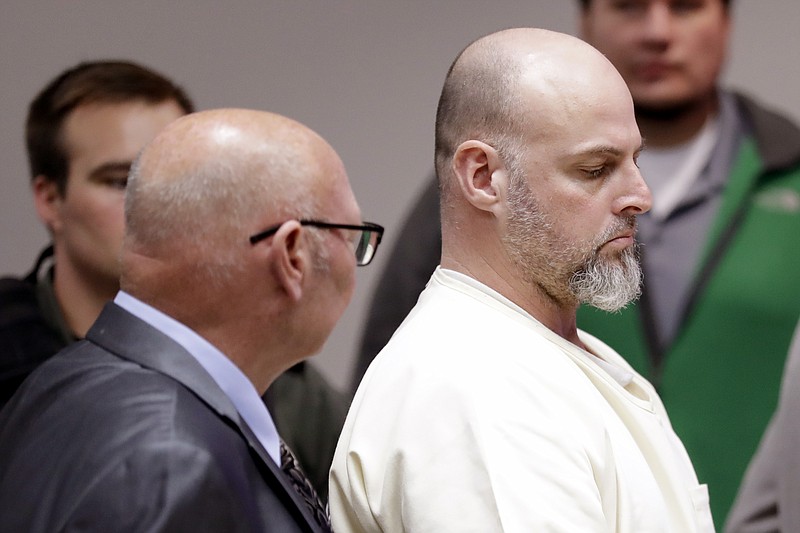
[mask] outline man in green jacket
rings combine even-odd
[[[700,481],[709,485],[712,509],[718,527],[723,523],[745,469],[775,408],[783,365],[800,308],[800,130],[784,118],[764,108],[743,95],[722,90],[719,85],[731,24],[729,0],[700,0],[686,3],[672,0],[580,0],[581,36],[609,57],[629,85],[636,107],[637,121],[648,147],[638,159],[645,179],[653,191],[654,205],[650,213],[639,217],[645,279],[643,299],[616,315],[583,308],[578,315],[578,327],[601,337],[626,358],[659,389],[675,429],[689,451]],[[428,186],[405,224],[378,285],[366,326],[354,384],[408,311],[440,259],[436,187]]]
[[[586,307],[579,315],[578,326],[605,339],[658,387],[674,426],[686,446],[702,482],[708,483],[713,513],[719,526],[723,523],[745,469],[775,408],[783,366],[800,306],[800,130],[785,119],[766,110],[742,95],[720,91],[717,84],[726,50],[731,21],[730,6],[724,0],[704,0],[687,4],[655,0],[625,3],[602,0],[582,0],[582,35],[607,55],[625,77],[637,106],[637,120],[648,147],[638,161],[654,197],[654,210],[639,223],[646,283],[641,301],[618,314],[597,313]]]

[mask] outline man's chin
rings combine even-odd
[[[617,254],[616,259],[609,259],[599,255],[596,265],[574,274],[570,282],[570,290],[581,303],[609,312],[619,311],[637,299],[641,293],[641,271],[632,248],[627,248]]]
[[[622,311],[629,305],[634,302],[637,298],[631,298],[626,301],[618,300],[599,300],[592,302],[586,302],[586,304],[599,310],[611,313],[616,313]]]
[[[666,122],[675,120],[689,113],[696,105],[694,101],[690,100],[676,100],[673,98],[664,99],[654,98],[639,98],[634,103],[634,109],[637,117],[646,119]]]
[[[634,243],[624,246],[612,246],[610,243],[603,246],[597,251],[595,260],[604,264],[606,268],[610,267],[619,268],[625,268],[628,260],[628,256],[635,255],[636,251],[636,244]]]
[[[611,313],[619,312],[638,299],[640,295],[640,291],[629,286],[624,291],[617,288],[612,292],[592,294],[589,298],[583,298],[581,303],[588,305],[597,309]]]

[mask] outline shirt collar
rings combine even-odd
[[[550,330],[528,312],[498,292],[479,281],[465,274],[438,266],[435,274],[441,282],[448,279],[457,280],[490,297],[525,317],[537,325],[543,335],[559,345],[578,352],[584,357],[591,361],[604,370],[607,374],[624,388],[628,386],[634,379],[634,374],[629,371],[603,359],[599,354],[594,354],[575,345]],[[592,344],[589,340],[582,337],[583,341]]]

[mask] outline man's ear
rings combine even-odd
[[[56,182],[43,175],[38,175],[33,179],[32,188],[35,208],[39,217],[51,233],[58,231],[61,227],[62,223],[61,216],[61,206],[63,197],[57,186]]]
[[[295,220],[286,222],[280,227],[271,240],[270,244],[271,267],[276,280],[280,286],[293,301],[298,301],[302,298],[304,283],[307,271],[311,264],[308,243],[303,234],[303,227]]]
[[[496,150],[491,146],[483,142],[475,140],[468,140],[457,147],[452,161],[455,177],[466,200],[476,208],[487,211],[494,211],[501,202],[507,184],[507,180],[505,167]]]

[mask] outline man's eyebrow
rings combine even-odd
[[[610,155],[618,157],[624,155],[624,151],[615,146],[602,144],[592,145],[578,150],[575,155],[580,156],[605,155]],[[638,154],[645,149],[645,143],[643,139],[641,144],[633,153]]]

